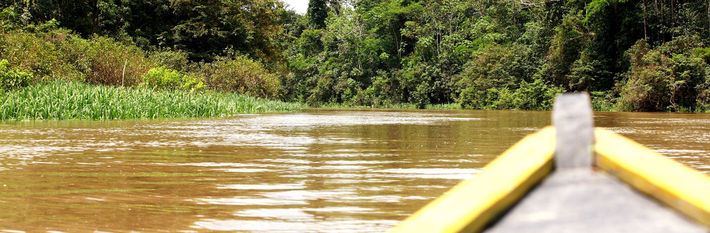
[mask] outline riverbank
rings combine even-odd
[[[150,88],[128,87],[118,87],[99,85],[93,85],[76,82],[60,81],[51,81],[30,86],[6,93],[0,97],[0,120],[53,120],[80,119],[99,120],[122,119],[188,118],[193,117],[220,117],[241,114],[296,111],[305,106],[297,103],[289,103],[247,96],[242,94],[207,91],[196,92],[160,90]]]
[[[309,103],[308,108],[329,108],[352,109],[418,109],[441,110],[466,110],[459,103],[440,104],[429,104],[422,106],[412,103],[386,103],[374,105],[359,105],[348,103]],[[592,107],[595,112],[618,112],[619,110],[615,104],[613,93],[607,92],[591,92],[590,94]],[[513,108],[497,108],[497,104],[476,109],[477,110],[531,110],[529,109],[511,107]],[[538,110],[550,110],[546,107],[541,109],[535,109]]]
[[[426,105],[422,108],[412,103],[388,103],[376,105],[358,105],[346,103],[310,103],[307,107],[314,108],[321,108],[344,109],[418,109],[441,110],[460,110],[464,109],[460,105],[456,103],[446,104],[430,104]]]
[[[0,120],[64,120],[73,119],[96,120],[135,119],[221,117],[240,114],[268,113],[297,111],[305,107],[318,108],[379,109],[418,109],[418,105],[405,103],[371,106],[331,103],[313,104],[293,103],[252,97],[241,94],[210,91],[201,91],[193,92],[178,90],[164,90],[141,87],[117,87],[101,85],[94,85],[71,81],[54,80],[33,85],[16,90],[7,92],[0,96]],[[458,103],[448,104],[426,105],[424,109],[439,110],[459,110],[463,109]],[[594,109],[602,111],[616,111],[612,109]],[[600,100],[597,104],[604,102]]]

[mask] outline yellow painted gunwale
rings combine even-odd
[[[605,129],[597,128],[595,132],[596,142],[595,146],[596,156],[596,166],[605,171],[616,176],[639,191],[655,198],[668,206],[673,208],[704,225],[710,227],[710,177],[682,164],[655,152],[648,148],[622,136]]]
[[[527,136],[510,148],[500,156],[483,168],[482,172],[475,177],[462,182],[409,217],[397,226],[388,231],[405,233],[418,232],[459,232],[463,231],[472,232],[480,231],[486,224],[519,200],[534,186],[550,173],[553,168],[553,155],[555,146],[555,132],[553,127],[547,127],[536,133]]]
[[[525,137],[485,167],[482,172],[475,177],[462,182],[409,217],[387,232],[477,232],[484,228],[489,222],[518,201],[535,185],[552,172],[555,143],[555,131],[551,125],[535,133]],[[653,197],[704,225],[710,227],[710,177],[653,151],[627,138],[602,128],[595,128],[595,166],[618,177],[636,189]]]

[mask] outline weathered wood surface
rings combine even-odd
[[[552,121],[556,131],[556,145],[555,164],[557,169],[591,168],[593,164],[592,148],[594,137],[594,130],[592,112],[589,95],[586,93],[573,93],[571,94],[564,94],[557,97],[553,107]]]
[[[605,173],[595,171],[591,168],[595,163],[593,152],[595,140],[592,113],[588,94],[565,94],[556,99],[553,112],[553,122],[556,132],[555,171],[529,193],[496,223],[485,231],[490,233],[513,232],[669,232],[689,233],[696,232],[708,232],[707,228],[654,200],[650,197],[636,191],[626,184]],[[608,146],[608,138],[619,136],[600,131],[604,138],[599,139],[606,145],[600,150],[616,151],[635,144],[629,140],[622,145]],[[641,162],[648,158],[654,158],[655,153],[650,151],[641,151],[641,157],[635,159],[637,163],[629,166],[633,173],[638,173],[635,167],[650,165]],[[668,168],[664,160],[655,170]],[[606,166],[610,170],[616,171],[612,167],[619,167],[619,164]],[[610,160],[602,156],[600,163]],[[625,158],[624,153],[615,156]],[[676,202],[683,199],[671,199]]]
[[[603,232],[685,233],[708,232],[708,229],[650,198],[634,190],[627,185],[606,174],[585,169],[570,169],[553,173],[529,193],[501,219],[485,231],[486,233],[523,232],[568,232],[572,233]]]

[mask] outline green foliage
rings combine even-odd
[[[550,110],[552,106],[555,97],[564,91],[560,88],[556,87],[544,83],[544,81],[538,79],[531,83],[522,81],[517,89],[511,89],[507,87],[494,87],[478,93],[466,92],[462,94],[460,101],[462,108],[468,109],[472,108],[481,109],[515,109],[538,110]]]
[[[5,7],[0,14],[0,18],[2,19],[0,22],[0,27],[3,31],[7,31],[15,29],[17,23],[20,16],[20,13],[13,7]]]
[[[28,86],[33,78],[32,74],[24,71],[18,67],[10,68],[10,64],[7,60],[3,59],[0,63],[0,92],[8,90],[12,90],[17,89]]]
[[[594,15],[599,14],[609,8],[610,8],[615,12],[613,13],[617,13],[618,9],[618,5],[624,3],[628,2],[628,0],[592,0],[586,7],[586,16],[583,22],[588,24],[590,20]]]
[[[180,0],[156,0],[152,1],[134,0],[82,0],[70,1],[35,0],[31,1],[0,1],[0,6],[18,9],[8,14],[24,24],[45,22],[56,19],[60,24],[86,38],[96,35],[111,37],[121,41],[133,41],[144,49],[156,46],[166,48],[176,48],[187,51],[193,60],[212,60],[214,55],[227,55],[225,51],[230,48],[260,59],[277,62],[281,51],[281,42],[285,37],[281,23],[282,16],[285,12],[282,2],[274,0],[246,1]]]
[[[209,80],[210,87],[216,90],[237,92],[262,97],[278,97],[279,77],[259,63],[243,56],[235,59],[224,59],[199,66],[188,61],[186,52],[180,51],[166,50],[149,53],[135,46],[106,37],[99,36],[89,39],[83,39],[67,32],[51,30],[45,33],[29,33],[21,31],[11,31],[0,34],[3,39],[0,43],[0,56],[44,80],[58,79],[79,80],[94,84],[121,86],[135,86],[145,82],[144,86],[163,89],[193,91],[203,89],[204,86],[199,77]],[[177,71],[164,66],[183,70],[194,75],[179,75]],[[164,64],[158,68],[158,64]]]
[[[407,103],[384,103],[377,105],[367,105],[348,103],[313,103],[308,105],[308,107],[315,108],[344,108],[367,109],[422,109],[415,104]],[[438,110],[461,110],[461,108],[458,104],[452,103],[454,104],[434,104],[426,105],[423,109]]]
[[[697,38],[679,37],[678,39],[665,43],[657,48],[653,49],[642,39],[627,51],[631,66],[629,71],[624,74],[624,81],[619,84],[620,96],[618,102],[619,109],[623,111],[677,111],[683,109],[695,109],[698,102],[705,104],[703,97],[707,94],[709,68],[702,58],[693,53],[694,49],[701,45]]]
[[[54,79],[58,78],[75,79],[79,79],[83,76],[73,65],[66,62],[67,54],[63,53],[60,44],[67,35],[65,31],[54,32],[50,34],[31,33],[20,31],[9,31],[0,34],[0,58],[8,60],[9,62],[29,71],[37,78],[42,79]]]
[[[127,88],[91,85],[84,84],[77,82],[53,81],[31,86],[0,96],[0,120],[19,120],[36,119],[41,120],[54,119],[58,120],[69,119],[86,119],[97,120],[120,119],[171,118],[202,117],[221,117],[244,113],[258,113],[292,111],[299,110],[302,106],[298,104],[288,103],[262,99],[232,93],[202,92],[193,93],[181,91],[158,91],[142,88]]]
[[[164,67],[172,87],[183,81],[183,75],[169,76],[175,71],[204,82],[209,89],[304,102],[311,104],[384,106],[409,105],[421,108],[431,105],[455,103],[466,108],[498,108],[547,109],[547,94],[561,91],[591,91],[596,109],[642,111],[702,111],[710,109],[710,83],[707,78],[710,55],[710,22],[708,1],[669,0],[664,1],[592,0],[552,1],[532,0],[510,1],[472,0],[362,0],[345,2],[336,0],[312,0],[306,16],[284,10],[282,1],[272,0],[215,1],[211,0],[101,0],[56,1],[48,0],[16,1],[0,0],[0,57],[34,75],[36,80],[59,79],[82,80],[96,84],[135,86],[145,81],[142,77],[153,68]],[[143,85],[159,87],[157,83],[149,81]],[[635,43],[642,38],[646,45]]]
[[[277,62],[281,53],[280,40],[285,38],[283,26],[279,23],[284,10],[282,2],[274,0],[248,1],[223,1],[201,0],[188,0],[184,1],[171,1],[162,3],[169,10],[165,12],[161,11],[155,13],[169,17],[157,22],[163,22],[162,28],[156,29],[162,31],[156,39],[165,45],[177,47],[188,51],[193,60],[201,60],[212,61],[216,55],[226,56],[229,49],[249,55],[254,58],[270,62]]]
[[[587,27],[582,23],[583,19],[583,12],[580,11],[575,14],[571,13],[565,16],[561,24],[556,27],[556,34],[551,42],[550,53],[548,57],[549,61],[541,70],[542,75],[549,78],[548,80],[557,85],[568,87],[583,85],[590,80],[583,75],[579,75],[580,71],[584,72],[584,66],[588,66],[588,59],[581,61],[575,65],[575,63],[580,57],[582,53],[590,44],[592,39]],[[568,80],[568,76],[571,72],[573,66],[577,67],[575,78]]]
[[[203,90],[205,87],[202,81],[192,78],[187,75],[183,75],[179,72],[175,70],[167,69],[164,67],[150,69],[147,74],[143,75],[143,83],[141,83],[141,86],[152,88],[171,90],[180,90],[193,92]]]
[[[199,71],[192,74],[192,76],[199,77],[206,81],[206,85],[213,90],[228,92],[235,92],[251,96],[267,98],[275,98],[279,96],[280,80],[278,74],[269,71],[263,65],[244,56],[240,56],[233,59],[220,59],[214,62],[203,64]]]
[[[149,59],[146,52],[135,46],[122,43],[110,38],[104,37],[95,37],[91,39],[83,39],[76,36],[70,36],[65,40],[58,44],[62,52],[67,63],[72,65],[82,73],[85,81],[89,83],[118,86],[133,86],[138,84],[142,81],[141,76],[151,68],[157,66],[156,62]]]
[[[325,21],[328,15],[328,11],[325,0],[309,0],[308,7],[307,18],[308,16],[309,25],[314,29],[325,29]]]
[[[122,43],[106,37],[96,37],[87,40],[73,35],[68,31],[41,26],[41,30],[31,33],[22,31],[28,29],[8,31],[0,34],[0,58],[8,60],[12,64],[16,64],[31,73],[39,80],[63,79],[72,80],[80,80],[98,84],[131,86],[136,85],[142,81],[141,76],[151,68],[157,66],[157,62],[153,59],[149,59],[146,52],[135,46]]]
[[[376,106],[374,107],[391,105],[395,103],[406,103],[405,95],[406,91],[402,89],[401,83],[403,80],[391,77],[386,73],[382,72],[374,78],[372,85],[365,90],[358,92],[358,95],[354,97],[353,103],[361,105]],[[417,107],[421,108],[422,103],[418,103]]]
[[[591,104],[594,111],[601,111],[610,112],[617,111],[618,109],[615,103],[616,101],[615,93],[612,91],[596,91],[594,92],[590,92],[591,100]]]
[[[541,110],[551,110],[555,97],[564,92],[565,91],[561,88],[549,85],[537,78],[534,82],[530,83],[524,81],[521,83],[519,88],[514,91],[510,101],[512,108],[518,109]]]
[[[190,68],[190,62],[188,58],[188,53],[184,51],[180,50],[164,49],[166,50],[153,51],[149,54],[149,58],[157,63],[161,66],[171,69],[181,71],[185,71]]]
[[[302,54],[307,57],[313,56],[323,51],[324,47],[322,40],[321,42],[322,35],[321,30],[304,30],[302,33],[300,38],[295,42],[298,48],[298,52]]]
[[[604,62],[597,59],[598,55],[590,49],[586,49],[579,54],[579,58],[570,65],[569,72],[565,77],[569,90],[582,91],[586,91],[598,89],[607,89],[600,82],[603,77],[611,75],[610,73],[604,69]]]
[[[498,94],[492,94],[486,93],[492,90],[497,92],[507,90],[514,90],[519,88],[521,83],[532,78],[525,76],[527,59],[525,55],[526,51],[524,47],[515,45],[511,46],[492,45],[479,52],[478,56],[473,60],[466,64],[466,68],[459,76],[456,84],[460,92],[458,101],[461,106],[465,108],[481,108],[488,105],[486,101],[491,95],[498,96]]]
[[[447,79],[440,68],[434,66],[426,65],[427,66],[413,67],[406,68],[401,75],[405,93],[409,97],[408,102],[415,104],[418,108],[422,109],[431,104],[438,104],[447,103],[451,101],[450,85],[452,84],[451,80]]]

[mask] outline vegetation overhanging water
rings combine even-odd
[[[0,74],[0,89],[13,89],[56,79],[69,80],[101,85],[196,91],[205,89],[317,105],[378,106],[414,106],[418,108],[440,104],[453,104],[465,109],[549,109],[557,92],[591,91],[595,110],[704,112],[710,109],[710,15],[709,1],[671,0],[662,2],[583,0],[556,1],[366,0],[344,1],[311,0],[307,15],[296,14],[278,0],[254,1],[106,1],[0,1],[0,59],[7,60]]]

